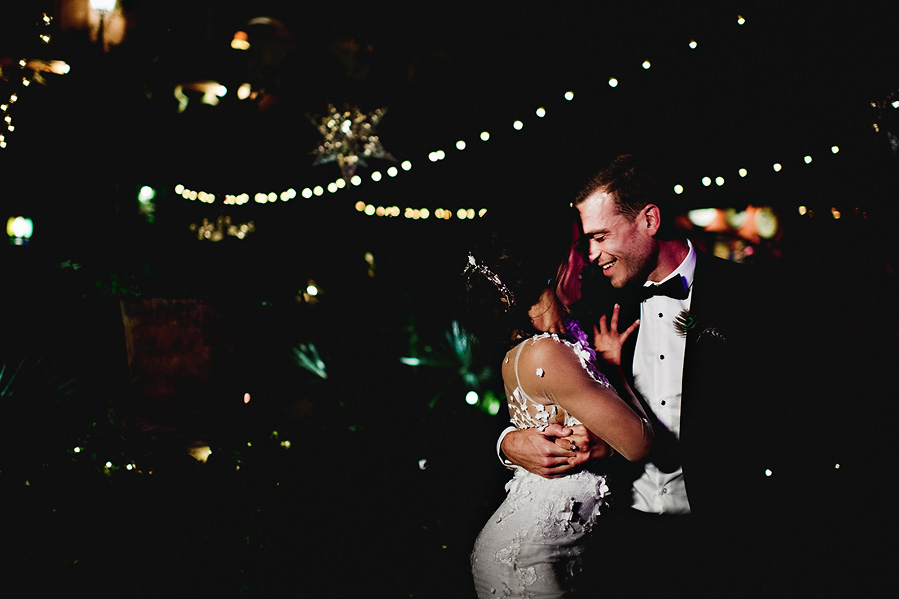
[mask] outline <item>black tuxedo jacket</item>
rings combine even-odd
[[[731,514],[763,501],[767,453],[764,449],[765,424],[776,401],[770,390],[777,388],[776,373],[766,363],[772,354],[765,346],[769,336],[764,333],[773,319],[765,288],[751,267],[730,262],[698,250],[690,310],[695,324],[687,330],[681,409],[681,426],[678,440],[656,421],[654,447],[649,459],[664,470],[681,466],[692,513],[698,515]],[[640,304],[632,290],[613,290],[608,284],[602,296],[621,304],[619,327],[624,328],[640,316]],[[630,464],[621,459],[615,466],[616,485],[628,485],[643,472],[643,464]],[[623,347],[622,369],[633,389],[633,358],[639,327]]]

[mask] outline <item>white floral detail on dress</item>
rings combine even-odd
[[[509,409],[512,423],[519,429],[528,428],[544,428],[549,424],[556,421],[559,411],[558,407],[553,405],[546,405],[538,403],[525,396],[518,386],[509,398]]]
[[[547,479],[517,467],[506,486],[507,496],[478,536],[471,555],[472,572],[479,599],[542,597],[561,597],[577,591],[582,583],[582,563],[587,544],[585,538],[609,503],[610,490],[607,475],[587,468],[559,478]],[[548,397],[531,397],[518,386],[507,381],[508,401],[512,423],[518,428],[545,428],[549,423],[580,424],[565,409],[551,403]],[[613,389],[607,379],[596,367],[596,358],[586,341],[586,335],[575,333],[572,328],[566,327],[572,337],[546,333],[524,341],[510,351],[507,362],[513,362],[517,379],[518,369],[517,352],[522,352],[524,343],[536,343],[547,337],[571,348],[590,377],[600,385]],[[545,373],[544,368],[537,368],[538,377]]]
[[[551,423],[558,423],[568,426],[581,423],[578,420],[557,406],[544,404],[535,401],[526,395],[517,385],[508,398],[508,404],[512,424],[520,429],[529,428],[544,428]],[[557,342],[570,347],[578,357],[584,369],[594,381],[614,391],[608,380],[596,367],[596,356],[586,341],[586,335],[576,335],[577,340],[573,342],[566,338],[553,333],[543,333],[522,342],[533,344],[543,339],[550,338]],[[547,373],[543,368],[536,368],[536,375],[542,377]],[[571,321],[566,321],[566,327],[570,330],[577,325],[571,326]],[[575,329],[578,333],[581,329]]]
[[[578,588],[581,577],[585,535],[589,534],[606,506],[610,492],[606,475],[584,470],[559,479],[547,479],[523,470],[518,470],[506,486],[507,498],[490,519],[478,538],[471,556],[471,562],[479,598],[559,597]]]

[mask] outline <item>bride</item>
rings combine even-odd
[[[582,424],[628,461],[642,460],[649,452],[653,433],[640,403],[629,393],[627,402],[620,397],[597,367],[595,353],[577,322],[567,317],[565,306],[578,297],[582,264],[572,242],[571,230],[579,231],[572,213],[566,211],[557,217],[541,213],[539,233],[529,233],[512,217],[504,217],[470,252],[464,274],[466,327],[480,343],[501,342],[507,351],[502,361],[502,375],[512,423],[516,428],[544,428],[555,423],[569,428]],[[610,502],[608,477],[588,464],[565,477],[545,478],[519,468],[506,486],[507,496],[477,537],[470,559],[478,597],[569,597],[576,593],[587,536]],[[609,330],[602,320],[593,341],[609,364],[620,363],[620,346],[637,324],[618,334],[616,309]],[[558,438],[556,443],[573,452],[587,435]]]

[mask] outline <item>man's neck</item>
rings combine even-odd
[[[686,258],[689,252],[689,247],[686,241],[678,239],[672,240],[660,240],[657,264],[656,268],[652,271],[648,277],[649,281],[657,283],[662,281],[678,268]]]

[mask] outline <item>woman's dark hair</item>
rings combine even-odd
[[[477,266],[469,265],[469,256],[460,256],[460,269],[467,266],[462,276],[462,325],[480,343],[498,350],[509,348],[516,331],[526,336],[537,334],[527,313],[546,288],[554,288],[561,271],[567,265],[577,213],[570,205],[548,203],[529,209],[518,205],[513,207],[492,209],[479,222],[468,249]],[[510,306],[506,300],[510,294],[514,299]]]

